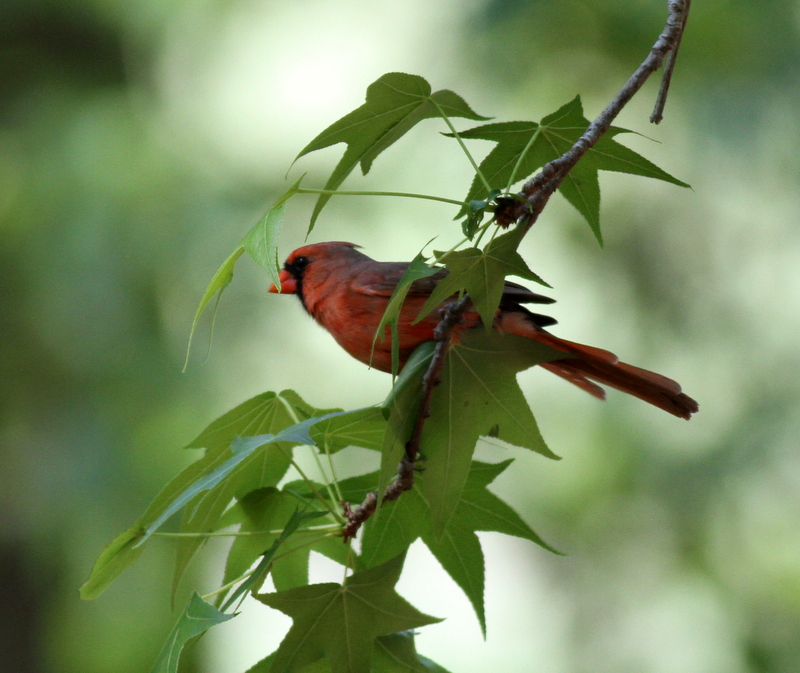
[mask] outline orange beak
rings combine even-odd
[[[272,293],[294,294],[297,290],[297,282],[287,270],[283,269],[279,274],[280,288],[273,283],[270,287],[268,291]]]

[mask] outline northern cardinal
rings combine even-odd
[[[376,330],[394,290],[407,268],[409,263],[375,261],[357,250],[355,244],[344,242],[326,242],[304,246],[291,253],[279,275],[280,289],[274,283],[268,291],[297,295],[306,311],[353,357],[382,371],[392,371],[391,338],[374,340]],[[687,419],[698,410],[698,403],[683,393],[676,382],[664,376],[621,362],[614,354],[604,350],[560,339],[542,328],[555,324],[555,319],[528,311],[522,304],[548,304],[554,301],[507,280],[500,305],[494,317],[494,329],[539,341],[572,356],[539,365],[601,399],[605,399],[605,392],[594,380],[635,396],[676,416]],[[413,282],[403,305],[398,322],[400,363],[401,367],[418,345],[433,338],[433,332],[440,320],[440,305],[418,322],[413,324],[427,299],[437,284],[448,272],[444,268],[433,275]],[[463,315],[465,329],[482,324],[474,308],[468,308]]]

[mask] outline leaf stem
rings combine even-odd
[[[316,498],[331,515],[340,523],[344,523],[344,520],[338,510],[331,506],[330,502],[323,497],[316,488],[312,480],[310,480],[291,455],[286,453],[285,449],[281,448],[289,459],[291,464],[297,471],[308,486]]]
[[[414,193],[397,192],[375,191],[343,190],[332,190],[303,188],[299,188],[296,193],[305,194],[347,195],[358,196],[387,196],[413,198],[441,202],[461,206],[468,205],[463,201],[455,200],[437,196]]]
[[[207,594],[200,596],[203,600],[207,601],[215,596],[225,592],[232,588],[241,581],[246,579],[256,572],[257,568],[253,568],[235,579],[229,582],[215,590]]]
[[[336,502],[342,503],[343,499],[339,486],[330,449],[328,442],[326,440],[324,447],[328,462],[332,478],[332,484],[336,494]]]
[[[533,145],[540,134],[541,130],[541,125],[537,125],[537,129],[531,137],[520,155],[512,171],[507,185],[504,191],[505,195],[509,193],[512,185],[514,184],[516,176],[523,160],[530,149]]]
[[[206,601],[221,593],[224,593],[252,575],[258,570],[258,566],[249,570],[240,576],[211,592],[200,597]],[[301,550],[309,546],[313,546],[318,541],[328,537],[333,537],[336,535],[330,534],[317,536],[309,542],[300,546],[294,548],[280,555],[273,557],[269,564],[270,567],[277,561],[291,554]]]
[[[158,532],[150,533],[153,537],[176,538],[201,538],[224,537],[241,537],[271,535],[277,535],[283,532],[283,529],[275,530],[249,531],[225,532],[193,533],[176,533]],[[303,528],[304,531],[334,531],[341,528],[340,524],[328,524],[318,526]]]
[[[341,514],[324,498],[319,493],[313,483],[302,470],[294,459],[292,454],[285,451],[279,444],[275,444],[282,450],[289,460],[291,465],[295,468],[315,496],[327,511],[339,522],[344,525],[345,521]],[[300,422],[295,411],[287,400],[278,395],[278,399],[280,399],[290,416],[296,423]],[[316,454],[311,446],[312,452],[316,459]],[[325,479],[324,472],[320,466],[320,470]]]
[[[325,471],[321,461],[319,455],[314,446],[308,446],[316,463],[321,476],[325,483],[325,487],[332,502],[337,502],[339,501],[330,484],[333,482],[333,477],[329,478]]]
[[[467,148],[462,139],[453,125],[448,116],[441,107],[435,100],[430,99],[442,117],[454,136],[482,182],[489,193],[492,189],[487,180],[481,171],[477,163]]]

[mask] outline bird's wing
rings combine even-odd
[[[372,264],[361,272],[354,280],[354,289],[365,294],[376,296],[391,296],[400,281],[408,268],[408,263],[396,263],[388,262]],[[504,302],[520,304],[529,303],[549,304],[554,303],[554,299],[535,293],[516,283],[506,280],[502,297]],[[441,280],[449,273],[447,269],[441,269],[431,276],[414,281],[409,288],[408,296],[414,296],[425,297],[430,295]]]
[[[513,282],[506,280],[504,285],[503,298],[519,303],[528,303],[549,304],[556,303],[554,299],[534,292],[523,286]]]
[[[374,296],[391,296],[410,264],[398,262],[372,263],[359,273],[353,282],[353,288],[359,292]],[[432,293],[438,283],[447,273],[447,269],[442,269],[431,276],[414,281],[409,288],[408,295],[421,297],[428,296]]]

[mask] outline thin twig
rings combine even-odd
[[[667,56],[661,83],[654,108],[653,112],[650,117],[651,123],[658,124],[662,121],[664,109],[678,52],[680,47],[685,29],[687,19],[690,8],[691,0],[685,0],[685,7],[682,15],[682,19],[679,32],[676,37],[674,46]]]
[[[422,398],[411,436],[406,445],[406,460],[412,464],[416,462],[418,458],[422,433],[425,422],[430,414],[430,404],[434,388],[438,383],[451,343],[454,330],[461,321],[461,317],[470,302],[469,296],[465,294],[459,301],[446,304],[440,312],[441,319],[434,331],[434,339],[436,346],[429,366],[422,380]]]

